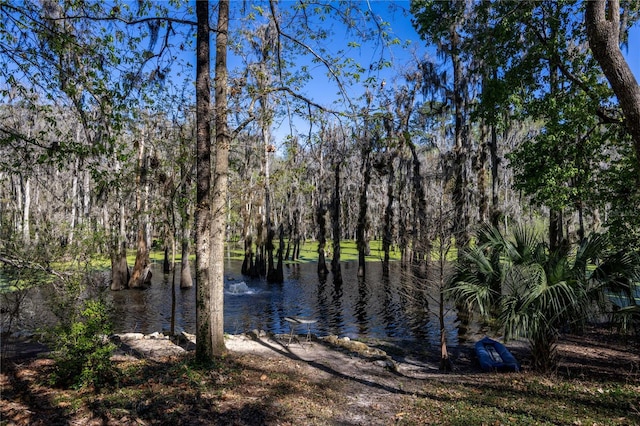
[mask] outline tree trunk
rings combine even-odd
[[[459,45],[458,24],[456,24],[452,30],[451,37],[451,58],[453,70],[453,96],[455,123],[454,170],[455,170],[453,196],[453,200],[455,205],[456,216],[453,229],[456,240],[456,245],[459,250],[464,247],[468,244],[469,238],[469,232],[468,227],[469,223],[467,199],[468,184],[467,169],[468,143],[465,128],[465,122],[463,110],[464,106],[464,102],[463,91],[465,90],[462,72],[462,65],[459,50]]]
[[[224,267],[226,220],[225,210],[227,206],[230,138],[227,122],[228,92],[227,48],[228,44],[229,0],[220,0],[218,7],[218,30],[216,38],[215,79],[215,108],[216,150],[212,200],[211,255],[211,265],[212,274],[210,299],[212,324],[211,331],[211,340],[212,352],[214,356],[222,356],[226,351],[224,339]]]
[[[144,234],[144,227],[140,226],[138,231],[136,251],[136,259],[128,284],[129,288],[140,288],[149,282],[151,276],[148,252],[148,248],[146,242],[146,238]]]
[[[363,179],[362,190],[360,194],[358,219],[356,233],[356,240],[358,251],[358,266],[357,277],[363,277],[366,275],[366,256],[367,248],[366,233],[368,226],[367,214],[368,196],[368,190],[371,178],[371,174],[370,141],[364,141],[367,145],[363,153]]]
[[[192,278],[189,257],[190,250],[189,249],[189,239],[183,237],[181,247],[181,265],[180,284],[180,288],[184,289],[187,288],[191,288],[193,285],[193,280]]]
[[[72,182],[71,195],[71,208],[70,227],[67,239],[68,244],[72,244],[74,240],[74,235],[75,229],[77,225],[78,209],[78,199],[79,175],[79,167],[80,161],[78,157],[74,162]]]
[[[411,141],[407,133],[405,136],[405,143],[410,149],[412,160],[412,191],[416,201],[413,203],[414,209],[412,221],[409,232],[412,232],[412,248],[413,252],[412,257],[420,261],[418,267],[422,269],[421,273],[425,273],[430,259],[431,246],[426,229],[427,217],[427,210],[426,197],[421,169],[420,159],[414,144]]]
[[[444,241],[448,239],[445,233],[445,215],[443,205],[444,187],[441,188],[442,194],[439,205],[438,230],[440,243],[438,251],[439,256],[438,263],[439,274],[438,283],[438,291],[439,303],[438,316],[440,332],[440,345],[441,353],[439,369],[448,372],[452,371],[452,364],[448,354],[445,320],[446,313],[445,304],[446,299],[445,294],[447,287],[447,283],[445,273],[445,267],[447,260],[447,254],[449,250],[449,244]]]
[[[189,200],[189,187],[192,180],[186,176],[190,174],[184,162],[181,166],[181,180],[184,182],[180,190],[180,196],[181,202],[179,203],[180,207],[181,221],[181,239],[180,237],[181,259],[180,288],[192,288],[193,282],[189,258],[190,252],[191,225],[192,221],[191,204]]]
[[[167,242],[165,242],[164,247],[163,265],[162,270],[163,268],[163,273],[166,274],[170,273],[172,268],[172,263],[170,259],[169,258],[169,246]],[[173,251],[172,254],[176,254]]]
[[[488,137],[487,126],[483,121],[480,125],[481,127],[480,138],[478,146],[478,151],[475,158],[475,172],[477,177],[478,209],[479,222],[484,223],[488,221],[489,217],[489,202],[487,194],[487,185],[486,178],[488,155],[487,151],[489,143],[487,141]]]
[[[253,265],[252,258],[253,260],[252,243],[252,236],[245,232],[244,241],[244,257],[243,262],[241,268],[241,273],[244,275],[250,275],[253,273],[252,269]]]
[[[594,57],[600,65],[616,96],[624,113],[626,127],[634,142],[637,163],[640,172],[640,87],[634,75],[620,50],[620,0],[591,0],[586,3],[585,18],[589,43]],[[640,186],[640,175],[635,183]]]
[[[126,248],[123,247],[122,249],[112,253],[111,260],[111,266],[112,270],[111,275],[111,290],[116,291],[122,290],[126,288],[126,285],[129,279],[129,271],[127,263],[126,254]]]
[[[127,262],[126,243],[125,212],[124,204],[121,202],[119,212],[119,226],[118,232],[116,232],[115,242],[111,249],[111,264],[112,268],[111,277],[111,290],[118,291],[126,288],[128,284],[130,276]],[[121,192],[119,189],[118,194],[121,200]],[[105,220],[105,224],[110,221]]]
[[[551,208],[549,214],[549,248],[551,252],[555,252],[560,248],[562,244],[564,239],[563,224],[563,215],[561,211],[556,209]]]
[[[393,232],[393,209],[394,197],[395,175],[394,164],[393,166],[394,155],[388,161],[386,166],[387,170],[387,201],[384,214],[384,231],[382,244],[383,246],[383,276],[389,277],[390,250],[392,242]]]
[[[147,168],[144,150],[145,148],[145,139],[143,134],[138,143],[138,158],[136,182],[136,221],[138,226],[136,252],[136,260],[128,284],[129,288],[141,288],[147,281],[147,276],[149,265],[149,251],[147,243],[147,232],[146,220],[147,216],[143,211],[143,205],[146,198],[143,194],[142,186],[146,186],[146,178]]]
[[[31,180],[29,176],[21,175],[22,203],[22,218],[21,223],[22,239],[23,243],[28,244],[30,243],[30,215],[31,193]]]
[[[337,275],[341,275],[341,267],[340,263],[341,253],[340,249],[341,239],[340,214],[341,200],[341,194],[340,190],[341,180],[340,176],[341,172],[340,161],[336,161],[334,165],[334,188],[331,206],[331,217],[333,238],[332,251],[333,251],[331,265],[332,274]]]
[[[326,243],[326,220],[325,218],[326,210],[321,200],[316,210],[317,217],[318,231],[318,262],[317,271],[320,276],[325,276],[329,273],[326,263],[325,255]]]
[[[265,172],[264,189],[265,204],[264,213],[264,220],[267,237],[265,248],[266,250],[267,261],[266,278],[269,283],[277,282],[277,274],[275,270],[273,252],[275,247],[274,243],[275,233],[271,219],[271,204],[270,181],[270,161],[271,151],[269,148],[270,136],[267,123],[262,123],[262,131],[264,147],[264,174]],[[266,110],[266,100],[263,99],[262,108]],[[267,111],[263,111],[263,116]]]
[[[284,237],[284,229],[282,224],[279,229],[279,248],[277,254],[277,265],[275,269],[275,274],[274,272],[272,283],[283,283],[284,281],[283,258],[285,246]]]
[[[498,145],[496,124],[491,124],[491,141],[490,145],[491,165],[491,171],[492,179],[491,183],[492,187],[491,192],[492,192],[491,215],[491,223],[493,227],[497,228],[499,224],[501,215],[499,195],[500,182],[499,169],[499,165],[500,159],[498,153]]]
[[[196,235],[196,360],[204,364],[212,362],[214,358],[213,347],[213,323],[211,302],[212,292],[210,261],[211,253],[211,151],[210,118],[211,110],[209,18],[208,0],[196,1],[197,30],[196,51],[196,201],[195,217]]]

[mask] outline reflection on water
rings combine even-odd
[[[287,333],[289,329],[284,317],[291,316],[311,317],[318,321],[312,325],[311,332],[322,336],[331,334],[353,338],[368,337],[391,339],[410,339],[432,344],[439,342],[438,321],[432,312],[437,312],[433,290],[404,274],[398,264],[393,264],[389,278],[383,278],[381,264],[367,264],[367,279],[357,278],[357,263],[342,263],[342,281],[333,279],[331,274],[324,278],[319,278],[315,264],[298,264],[286,266],[284,284],[269,284],[264,280],[252,280],[240,274],[241,262],[229,261],[225,264],[224,331],[235,334],[257,329],[275,333]],[[108,293],[115,308],[114,322],[115,332],[137,332],[148,333],[170,329],[172,292],[171,283],[172,274],[163,275],[157,267],[154,272],[152,286],[145,290],[127,290]],[[176,331],[195,332],[195,287],[182,291],[176,282]],[[457,335],[454,321],[456,316],[452,313],[447,320],[449,345],[457,345]]]

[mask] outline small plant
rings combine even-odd
[[[51,341],[53,348],[53,358],[55,362],[55,367],[50,379],[52,384],[63,386],[81,387],[86,386],[92,386],[99,388],[112,381],[115,377],[115,370],[112,365],[110,358],[116,346],[108,340],[108,335],[111,331],[111,327],[106,306],[103,302],[96,300],[89,300],[84,303],[83,308],[76,319],[55,328]]]

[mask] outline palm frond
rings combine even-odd
[[[524,263],[539,262],[538,258],[541,247],[541,239],[539,233],[532,228],[521,226],[517,226],[513,233],[513,243],[510,248],[509,256],[515,263]]]
[[[490,287],[477,280],[471,280],[467,281],[457,281],[452,287],[447,290],[447,296],[455,300],[459,303],[463,303],[469,310],[476,310],[483,316],[487,316],[493,299],[494,293]]]

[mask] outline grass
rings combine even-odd
[[[302,243],[300,249],[300,256],[294,263],[318,262],[318,242],[309,240]],[[340,245],[341,261],[348,262],[358,260],[358,252],[356,240],[342,240]],[[382,246],[382,240],[372,240],[369,244],[369,253],[365,259],[368,262],[378,262],[382,261],[384,254]],[[244,257],[244,248],[241,243],[235,242],[227,242],[227,248],[228,258],[232,260],[237,260],[242,261]],[[155,263],[162,263],[164,259],[164,252],[161,250],[152,250],[150,253],[150,259]],[[401,259],[401,253],[399,247],[394,247],[390,252],[390,260],[397,261]],[[127,262],[132,266],[135,261],[135,251],[131,250],[127,256]],[[453,246],[449,251],[447,257],[448,260],[454,260],[458,254]],[[325,246],[328,253],[327,259],[331,259],[332,252],[332,241],[328,240]],[[432,260],[438,260],[438,249],[436,241],[432,250]],[[179,252],[176,256],[176,262],[181,259]],[[195,255],[191,254],[190,260],[195,260]],[[285,239],[285,250],[287,242]],[[274,255],[278,252],[276,248]],[[276,245],[279,244],[276,240]]]
[[[425,389],[425,395],[416,400],[413,408],[420,409],[422,418],[441,418],[446,415],[446,424],[462,425],[479,424],[535,425],[580,424],[598,425],[611,424],[630,424],[638,420],[637,414],[629,410],[637,401],[639,388],[633,386],[592,382],[568,382],[546,377],[527,375],[528,376],[509,377],[497,376],[492,380],[477,386],[466,384],[449,384],[445,387],[441,386],[430,386]]]

